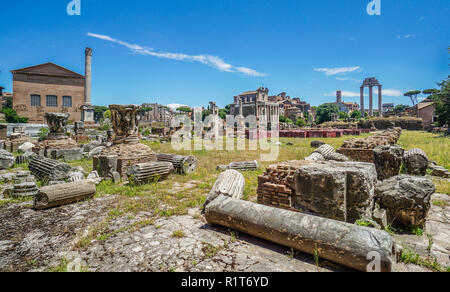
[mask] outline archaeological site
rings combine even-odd
[[[46,3],[35,4],[30,11],[23,11],[16,2],[5,3],[4,14],[21,20],[1,31],[0,90],[0,274],[14,272],[165,272],[178,272],[181,276],[165,279],[169,288],[265,287],[278,288],[278,283],[293,283],[301,277],[278,279],[292,273],[315,272],[373,273],[410,272],[450,273],[450,82],[448,46],[450,5],[445,1],[418,1],[415,7],[378,1],[344,4],[333,1],[292,1],[288,4],[262,0],[257,2],[209,1],[130,1],[105,7],[96,1],[69,1],[63,11]],[[150,282],[164,282],[156,276]]]

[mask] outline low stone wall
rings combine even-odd
[[[350,160],[354,161],[363,162],[374,163],[374,153],[372,149],[357,149],[345,148],[341,148],[337,150],[337,152],[348,157]]]
[[[424,130],[423,120],[419,118],[407,117],[401,117],[397,118],[375,118],[368,120],[362,121],[358,123],[358,128],[369,129],[373,127],[377,128],[379,130],[385,130],[394,127],[398,127],[404,130],[419,131]]]
[[[372,136],[364,138],[350,139],[345,141],[341,147],[336,151],[339,153],[344,155],[348,157],[353,161],[374,163],[374,156],[373,151],[376,147],[381,146],[391,146],[397,144],[398,141],[401,135],[402,130],[399,128],[395,128],[393,129],[387,130],[382,133]]]

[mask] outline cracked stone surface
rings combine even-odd
[[[91,271],[148,271],[229,272],[243,272],[340,271],[348,271],[348,269],[328,262],[321,262],[320,267],[315,266],[313,256],[293,251],[285,247],[241,233],[234,233],[223,227],[210,225],[205,222],[198,209],[190,209],[188,215],[159,218],[151,224],[137,228],[128,228],[149,218],[152,214],[148,212],[142,212],[134,216],[125,215],[110,219],[108,224],[109,236],[102,239],[94,238],[87,246],[79,247],[80,239],[87,235],[92,228],[107,219],[117,200],[116,196],[106,196],[85,202],[42,211],[35,211],[30,208],[30,202],[0,206],[0,271],[45,271],[60,264],[62,259],[66,259],[71,269],[76,270],[81,269]],[[426,271],[426,269],[413,265],[396,264],[395,269],[399,271]],[[436,250],[447,239],[435,235]],[[432,227],[434,218],[439,219],[432,214],[430,223]],[[445,227],[448,232],[448,222]]]
[[[423,236],[420,237],[415,235],[395,235],[394,238],[399,244],[412,250],[422,256],[436,258],[439,263],[443,266],[450,266],[450,196],[442,194],[433,194],[431,198],[431,208],[428,214]],[[436,201],[445,202],[444,206],[438,206],[432,203]],[[432,245],[430,241],[430,240],[432,240]]]

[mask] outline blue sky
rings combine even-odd
[[[273,96],[283,91],[316,105],[335,100],[335,90],[343,90],[345,101],[359,101],[358,94],[362,79],[375,76],[385,87],[385,102],[409,103],[409,99],[398,95],[410,89],[424,89],[434,87],[449,74],[449,55],[447,49],[450,44],[450,2],[446,0],[382,0],[381,16],[369,16],[365,9],[371,0],[300,0],[292,1],[240,0],[146,1],[126,0],[81,0],[81,16],[69,16],[65,10],[70,0],[4,1],[2,5],[2,21],[0,25],[0,85],[11,91],[13,82],[10,70],[52,61],[84,75],[84,47],[93,47],[93,103],[101,105],[116,103],[127,104],[141,104],[145,102],[157,102],[163,104],[186,104],[192,106],[206,106],[209,101],[217,101],[221,107],[231,103],[234,95],[265,85]]]

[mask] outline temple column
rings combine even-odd
[[[365,109],[364,104],[364,88],[363,85],[360,89],[360,107],[361,107],[360,109],[362,117],[364,117],[364,113]]]
[[[379,111],[379,116],[382,117],[383,113],[382,114],[383,106],[383,102],[382,89],[382,85],[379,85],[378,88],[378,95]]]
[[[373,86],[369,86],[369,116],[373,116]]]

